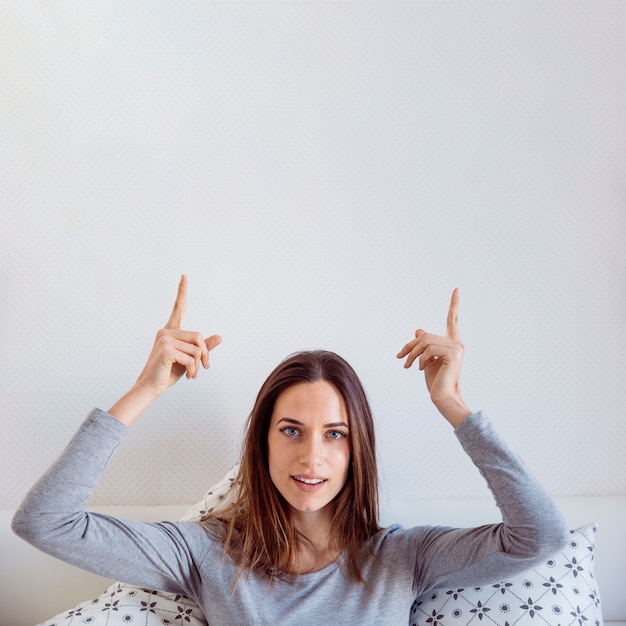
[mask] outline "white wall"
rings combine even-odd
[[[388,493],[426,496],[487,494],[448,427],[429,404],[419,371],[405,371],[394,355],[418,326],[442,333],[451,289],[460,286],[462,331],[466,346],[463,391],[470,406],[484,409],[555,495],[625,493],[626,320],[626,2],[429,2],[399,3],[18,1],[0,6],[1,385],[0,507],[12,507],[60,451],[92,405],[106,408],[135,381],[158,329],[168,317],[180,273],[190,276],[187,327],[224,336],[208,374],[179,384],[140,419],[97,492],[96,503],[178,503],[192,501],[237,458],[241,427],[261,382],[280,358],[298,349],[324,346],[347,357],[363,378],[376,413],[383,483]]]

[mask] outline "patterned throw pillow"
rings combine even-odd
[[[141,624],[141,626],[166,626],[170,625],[191,626],[208,626],[205,618],[195,602],[183,595],[149,590],[118,582],[110,586],[105,592],[95,599],[87,601],[40,624],[37,626],[77,626],[85,624],[92,626],[118,626],[126,624]],[[181,519],[187,521],[200,519],[204,514],[221,508],[230,502],[239,465],[235,465],[219,482],[212,486],[194,506]]]
[[[571,540],[565,548],[548,559],[545,563],[506,581],[477,588],[438,590],[418,597],[412,605],[409,626],[464,626],[471,623],[475,626],[481,623],[491,626],[584,626],[601,626],[603,622],[599,592],[593,571],[596,525],[591,525],[571,531]]]
[[[40,626],[77,626],[85,624],[92,626],[118,626],[124,624],[138,624],[149,626],[185,625],[190,626],[207,626],[207,623],[197,605],[186,596],[152,591],[143,589],[120,583],[114,583],[100,596],[90,601],[84,602],[72,609],[64,612],[45,622]]]

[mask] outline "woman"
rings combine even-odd
[[[180,329],[186,302],[187,281],[183,275],[169,322],[158,334],[152,351],[135,385],[106,412],[93,410],[61,457],[31,490],[13,520],[13,530],[42,550],[85,569],[133,584],[187,595],[197,601],[209,624],[320,624],[325,623],[406,624],[414,597],[434,587],[475,585],[499,580],[528,568],[567,542],[567,529],[549,497],[497,435],[481,412],[473,413],[462,400],[459,384],[463,348],[458,332],[458,291],[453,291],[445,338],[419,330],[397,355],[409,368],[418,360],[433,403],[454,428],[460,443],[484,476],[503,513],[503,523],[470,529],[378,527],[376,459],[372,416],[358,377],[345,361],[331,352],[319,351],[296,354],[281,363],[262,386],[247,425],[236,497],[231,507],[200,522],[158,523],[129,522],[85,512],[85,505],[109,459],[143,409],[183,375],[192,378],[209,365],[209,352],[222,341],[218,336],[207,337]]]

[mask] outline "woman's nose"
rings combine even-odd
[[[306,466],[312,468],[318,466],[322,463],[323,455],[322,442],[314,437],[310,437],[303,444],[300,460],[301,463]]]

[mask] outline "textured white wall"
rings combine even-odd
[[[106,408],[133,383],[151,346],[154,334],[168,317],[180,272],[190,276],[187,327],[224,336],[209,373],[174,388],[137,423],[97,492],[97,503],[179,503],[193,500],[236,459],[242,425],[261,382],[280,358],[298,349],[324,346],[347,357],[363,378],[376,413],[383,483],[388,493],[426,496],[487,494],[446,425],[429,404],[419,371],[405,371],[394,355],[418,326],[442,332],[451,288],[461,287],[461,324],[465,343],[464,394],[471,407],[482,407],[555,495],[625,493],[626,320],[626,3],[428,2],[405,3],[71,2],[7,2],[0,6],[1,370],[0,507],[12,507],[60,451],[92,405]]]

